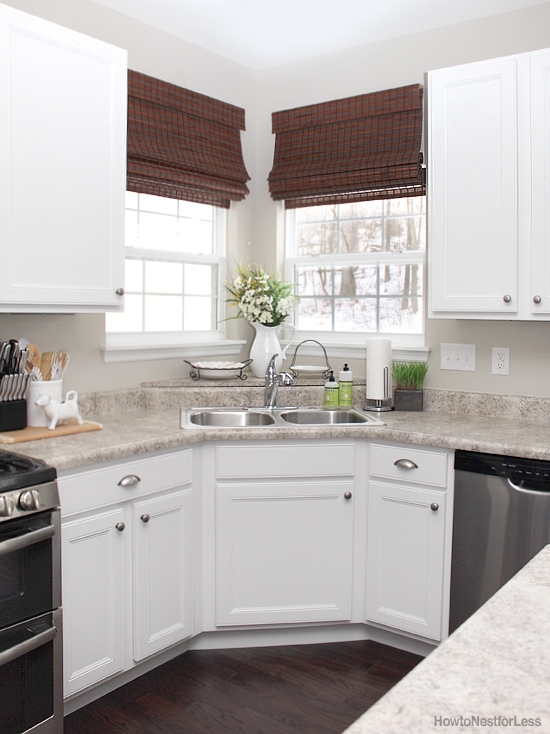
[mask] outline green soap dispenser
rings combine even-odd
[[[335,379],[333,371],[331,371],[329,379],[325,384],[324,395],[324,407],[337,407],[339,404],[339,384]]]
[[[347,363],[345,364],[339,375],[339,406],[352,407],[352,383],[353,375]]]

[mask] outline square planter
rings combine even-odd
[[[394,407],[396,411],[417,411],[415,412],[423,411],[423,390],[396,390],[394,398]]]

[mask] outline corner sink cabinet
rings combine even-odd
[[[180,451],[161,453],[131,461],[60,474],[62,511],[65,695],[69,712],[177,654],[195,648],[372,638],[424,653],[447,634],[453,480],[451,451],[350,438],[204,441]]]
[[[64,691],[66,698],[111,676],[132,668],[140,661],[193,635],[193,524],[192,453],[191,449],[183,451],[68,475],[60,475],[59,482],[62,511],[62,571],[64,622]]]
[[[430,249],[429,265],[430,271],[429,313],[430,317],[529,320],[550,320],[550,147],[547,140],[550,123],[550,49],[538,51],[429,72],[427,76],[428,92],[428,178]]]
[[[0,9],[0,259],[0,312],[64,312],[120,310],[123,305],[122,295],[116,292],[123,287],[124,232],[124,206],[126,166],[127,51],[3,5]]]
[[[351,620],[353,539],[356,463],[354,442],[321,442],[310,443],[295,442],[272,444],[221,444],[214,447],[216,522],[216,625],[293,624]]]

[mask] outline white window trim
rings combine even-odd
[[[332,357],[364,359],[366,355],[366,340],[376,336],[392,339],[392,357],[396,360],[427,361],[431,349],[425,343],[425,330],[422,334],[374,333],[352,333],[297,330],[293,339],[294,344],[307,340],[315,340],[323,344]],[[328,264],[341,263],[354,264],[375,263],[379,264],[404,262],[421,264],[424,269],[424,283],[426,283],[426,252],[394,253],[355,253],[351,256],[343,254],[326,255],[288,256],[289,249],[295,251],[295,210],[291,209],[285,211],[285,278],[292,282],[294,277],[293,271],[296,265]],[[300,348],[300,353],[306,356],[319,356],[319,348],[312,344]],[[424,326],[426,321],[426,306],[424,302]]]
[[[246,340],[227,339],[225,324],[225,285],[227,274],[226,240],[227,236],[227,213],[225,209],[216,209],[216,215],[219,219],[216,223],[214,249],[214,254],[185,254],[185,261],[192,263],[218,263],[219,285],[217,303],[218,329],[214,331],[134,333],[105,333],[105,344],[101,349],[105,363],[114,363],[184,358],[225,357],[238,357]],[[181,260],[172,252],[168,252],[130,247],[124,247],[124,257],[145,257],[176,261]]]

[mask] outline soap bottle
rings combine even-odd
[[[324,407],[337,407],[339,404],[339,387],[338,383],[335,379],[333,371],[331,370],[329,380],[325,383],[324,396]]]
[[[352,383],[353,375],[347,363],[346,364],[339,374],[339,406],[352,407]]]

